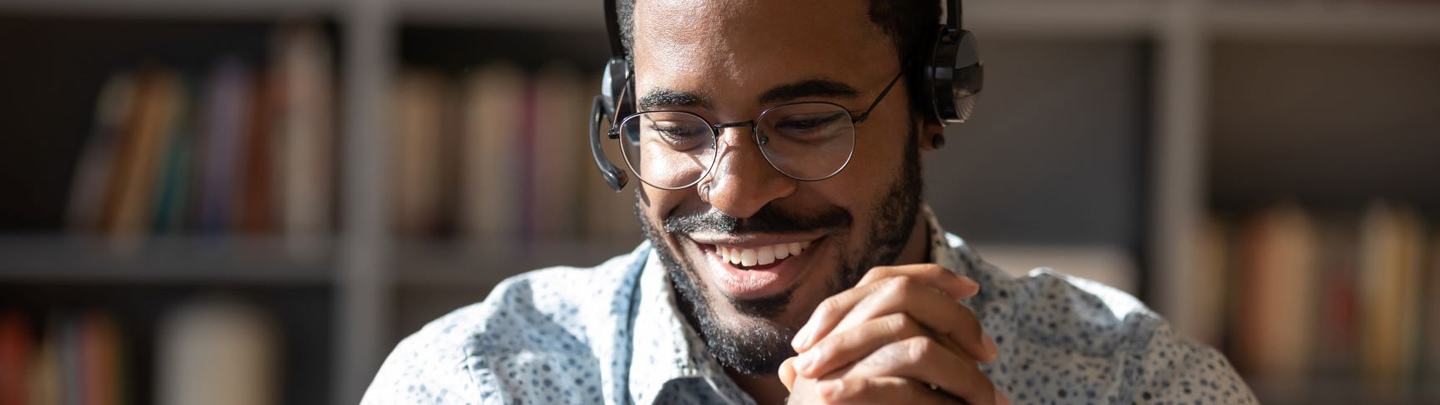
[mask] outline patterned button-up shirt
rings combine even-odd
[[[446,314],[402,341],[387,359],[362,400],[362,404],[754,404],[754,400],[731,380],[679,312],[668,276],[647,242],[594,268],[549,268],[506,279],[482,302]],[[944,233],[927,210],[932,260],[944,267],[975,280],[981,287],[977,295],[962,302],[975,312],[1000,349],[998,360],[980,367],[1016,404],[1255,404],[1254,396],[1221,353],[1176,335],[1169,325],[1131,296],[1110,287],[1041,268],[1024,277],[1014,278],[985,262],[958,237]]]

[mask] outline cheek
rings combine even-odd
[[[636,180],[640,187],[637,198],[644,214],[648,217],[654,226],[663,229],[663,220],[685,203],[687,196],[694,196],[692,189],[672,190],[667,190],[650,187]]]
[[[870,206],[876,202],[876,194],[890,188],[891,184],[896,180],[902,158],[903,144],[895,145],[904,139],[862,141],[857,139],[855,151],[846,168],[834,177],[826,180],[809,184],[814,192],[831,204],[847,209],[854,217],[856,225],[865,224],[866,213],[875,208]]]

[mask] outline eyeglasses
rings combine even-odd
[[[671,110],[642,111],[628,116],[610,129],[609,137],[618,139],[627,165],[641,181],[653,187],[672,190],[693,186],[706,176],[714,166],[719,135],[726,128],[749,127],[764,158],[777,171],[798,181],[820,181],[834,176],[845,168],[853,155],[855,142],[855,125],[865,121],[903,74],[903,68],[862,113],[856,116],[843,106],[828,102],[800,102],[781,105],[765,109],[755,120],[714,124],[694,113]]]

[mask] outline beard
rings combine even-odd
[[[664,229],[657,228],[649,221],[642,208],[642,198],[637,198],[636,213],[646,237],[654,247],[671,283],[678,290],[677,303],[690,326],[696,329],[706,345],[708,353],[729,369],[745,374],[775,374],[785,359],[797,355],[789,343],[800,325],[785,325],[774,319],[788,307],[799,282],[783,293],[758,299],[706,298],[697,267],[678,252],[678,247],[669,244],[664,235],[704,231],[729,234],[802,232],[822,230],[841,235],[852,226],[852,216],[842,208],[833,206],[810,214],[784,213],[767,204],[748,219],[733,218],[714,209],[703,213],[671,216],[664,219]],[[912,116],[900,171],[886,192],[876,196],[873,206],[877,208],[863,247],[854,251],[840,249],[840,269],[827,281],[827,297],[852,288],[871,267],[893,264],[907,242],[915,223],[923,190],[916,122]],[[715,307],[727,304],[735,309],[740,319],[718,320]],[[837,246],[847,246],[844,235],[834,239]]]

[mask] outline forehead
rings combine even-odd
[[[774,85],[821,77],[845,82],[869,92],[874,82],[882,83],[899,68],[889,37],[868,20],[868,0],[637,0],[634,13],[634,57],[639,89],[662,87],[701,93],[720,98],[737,90],[752,96]]]

